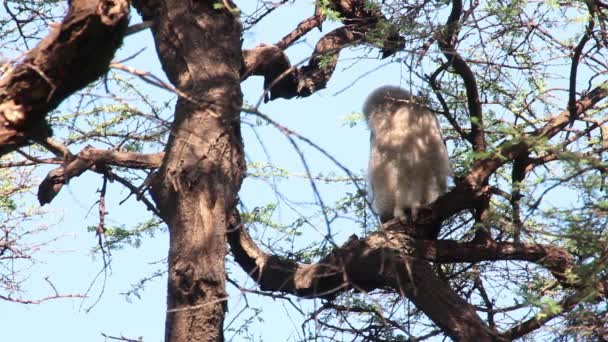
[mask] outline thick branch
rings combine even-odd
[[[78,158],[90,160],[99,165],[116,166],[134,169],[155,169],[160,165],[164,157],[164,152],[149,154],[112,150],[101,150],[90,147],[87,147],[78,154]]]
[[[0,82],[0,156],[28,143],[32,139],[41,139],[52,134],[44,119],[47,113],[58,106],[64,99],[105,73],[116,50],[120,45],[128,24],[129,12],[129,3],[125,0],[73,0],[69,11],[61,25],[53,29],[48,36],[26,55],[22,61],[4,75]]]
[[[50,203],[64,185],[68,183],[72,178],[80,176],[84,172],[89,169],[97,172],[104,170],[109,166],[119,166],[134,169],[153,169],[158,167],[162,161],[165,153],[146,154],[142,154],[131,152],[124,152],[112,150],[100,150],[87,146],[76,157],[71,160],[67,161],[61,166],[49,172],[39,186],[37,195],[40,205]]]
[[[292,67],[288,58],[281,48],[274,45],[260,45],[253,49],[244,52],[242,80],[252,75],[264,76],[264,88],[269,94],[265,97],[265,101],[281,98],[292,98],[296,96],[304,97],[324,88],[331,77],[336,66],[341,48],[353,45],[362,40],[362,34],[356,30],[356,25],[348,25],[334,30],[322,37],[317,44],[308,64],[300,68]]]
[[[532,262],[548,269],[561,284],[566,287],[581,287],[570,277],[575,266],[572,255],[562,248],[553,245],[529,244],[487,242],[480,244],[447,240],[434,241],[416,240],[413,255],[431,261],[439,263],[475,263],[483,261],[512,260]]]
[[[231,229],[228,238],[235,259],[248,274],[266,291],[278,291],[308,298],[319,297],[331,298],[340,293],[352,289],[363,291],[369,291],[379,288],[389,287],[409,299],[453,339],[465,341],[475,339],[485,341],[497,341],[501,340],[494,331],[487,327],[477,315],[474,308],[463,300],[443,281],[437,277],[427,262],[419,258],[410,257],[406,252],[412,246],[410,238],[401,233],[387,231],[373,234],[364,239],[358,239],[355,235],[340,248],[336,248],[328,255],[315,264],[302,264],[273,255],[268,255],[258,248],[240,223],[236,215],[231,218]]]
[[[532,262],[548,269],[563,286],[577,289],[577,293],[564,302],[563,311],[570,310],[575,304],[590,296],[605,298],[608,286],[602,281],[592,284],[578,282],[572,275],[576,274],[572,256],[564,249],[552,245],[500,243],[490,242],[484,244],[466,243],[448,240],[438,241],[414,240],[401,230],[384,230],[370,235],[363,240],[353,236],[344,244],[314,264],[300,264],[292,260],[265,253],[252,240],[235,214],[231,219],[231,228],[228,238],[234,257],[239,264],[259,285],[263,291],[277,291],[308,298],[320,297],[331,298],[347,290],[371,291],[375,289],[389,287],[409,299],[450,336],[457,340],[469,340],[473,337],[485,336],[489,340],[502,340],[480,320],[471,306],[459,297],[442,281],[438,279],[425,260],[441,263],[476,263],[484,261],[513,260]],[[537,317],[504,333],[504,340],[511,340],[537,328],[556,315],[545,317]]]
[[[324,19],[322,15],[315,9],[315,14],[299,23],[297,27],[291,32],[287,35],[282,38],[276,45],[279,49],[284,50],[290,46],[299,39],[316,27],[320,28],[322,24]]]

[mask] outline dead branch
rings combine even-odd
[[[43,298],[37,299],[29,299],[17,298],[9,296],[0,295],[0,300],[2,300],[22,304],[40,304],[47,301],[56,299],[71,298],[82,298],[85,296],[78,294],[55,294],[57,295],[48,296]]]

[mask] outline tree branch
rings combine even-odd
[[[100,150],[87,146],[75,157],[71,160],[67,161],[61,166],[49,172],[39,186],[37,195],[40,205],[50,203],[64,185],[68,183],[72,178],[77,177],[87,170],[99,171],[104,170],[109,166],[119,166],[134,169],[153,169],[158,167],[162,161],[164,156],[163,152],[152,154],[144,154],[111,150]]]
[[[472,144],[473,142],[471,135],[465,132],[455,118],[451,113],[448,105],[441,91],[441,87],[437,79],[440,74],[447,69],[448,65],[447,64],[443,64],[437,68],[429,78],[429,82],[436,96],[442,107],[443,114],[454,129],[460,136],[462,138]]]
[[[466,91],[468,108],[471,119],[471,137],[474,151],[485,151],[486,145],[483,122],[482,108],[477,83],[474,74],[466,62],[455,49],[454,42],[457,38],[460,26],[460,18],[463,7],[462,0],[453,0],[451,12],[445,26],[443,33],[438,41],[438,45],[448,60],[448,64],[452,66],[455,72],[460,75],[464,83]]]
[[[559,114],[551,117],[546,125],[535,131],[530,135],[550,139],[561,131],[564,127],[568,125],[571,120],[575,120],[582,114],[607,96],[608,96],[608,81],[598,86],[591,91],[580,98],[576,103],[576,112],[572,114],[568,109],[565,110]]]
[[[339,54],[343,48],[364,42],[381,47],[384,57],[390,56],[404,47],[404,39],[398,35],[397,30],[388,34],[382,42],[366,40],[366,33],[373,29],[378,23],[388,21],[379,10],[370,9],[365,1],[358,0],[332,1],[329,6],[340,14],[342,21],[345,25],[330,32],[321,38],[316,45],[307,65],[298,68],[292,65],[284,50],[315,27],[320,27],[324,18],[317,7],[314,15],[303,21],[290,33],[273,45],[262,44],[243,53],[243,67],[241,71],[241,81],[253,75],[264,76],[265,101],[281,98],[305,97],[325,87],[332,75],[338,60]]]
[[[259,249],[241,224],[237,213],[231,216],[231,229],[227,235],[234,257],[239,264],[259,285],[262,291],[277,291],[307,298],[321,297],[330,299],[342,292],[352,289],[359,291],[369,291],[379,288],[389,287],[409,299],[453,339],[466,341],[475,336],[487,341],[498,341],[502,340],[477,315],[474,308],[455,293],[448,284],[439,279],[426,261],[407,255],[413,246],[411,238],[401,232],[385,231],[372,234],[363,240],[353,236],[342,246],[335,249],[315,264],[300,264],[294,261],[268,254]]]
[[[531,244],[500,242],[500,243],[488,241],[483,244],[450,240],[430,241],[418,240],[413,243],[414,247],[412,256],[420,257],[433,262],[442,263],[476,263],[484,261],[510,260],[532,262],[549,270],[562,286],[572,288],[581,288],[585,285],[572,278],[575,267],[572,255],[564,249],[553,245]],[[599,283],[600,292],[604,297],[608,288],[608,284]]]
[[[560,310],[552,311],[554,312],[542,312],[536,315],[532,318],[519,324],[503,333],[500,335],[511,341],[524,336],[529,333],[541,327],[546,323],[564,313],[569,311],[581,302],[592,299],[597,296],[597,293],[592,291],[579,291],[574,294],[566,298],[559,303]]]
[[[570,73],[569,88],[568,109],[572,118],[569,122],[573,122],[577,111],[576,94],[576,86],[578,70],[578,67],[582,53],[586,43],[588,42],[592,35],[595,22],[594,4],[590,2],[586,2],[589,13],[588,12],[589,19],[583,35],[574,50]]]
[[[606,298],[608,286],[604,280],[593,284],[581,283],[572,276],[576,271],[572,256],[564,249],[550,245],[487,242],[483,244],[459,242],[451,240],[433,241],[415,239],[400,230],[393,230],[385,225],[383,230],[372,234],[363,239],[353,236],[345,243],[314,264],[303,264],[262,251],[247,233],[237,213],[232,215],[228,239],[235,261],[259,284],[261,291],[277,291],[306,298],[333,298],[339,294],[352,289],[365,292],[388,287],[410,300],[451,337],[457,340],[471,340],[471,336],[485,336],[488,341],[511,340],[537,328],[553,317],[538,317],[508,331],[498,337],[495,331],[486,326],[477,315],[473,306],[463,300],[444,282],[437,277],[426,261],[445,263],[476,263],[484,261],[511,260],[531,262],[548,269],[563,286],[576,289],[576,294],[564,302],[564,311],[571,309],[577,303],[590,296]]]
[[[308,64],[299,68],[291,66],[289,59],[280,48],[274,45],[260,45],[253,49],[244,51],[243,62],[242,81],[252,75],[264,76],[264,88],[269,94],[265,96],[265,101],[273,100],[279,98],[284,98],[288,99],[297,96],[305,97],[325,87],[332,75],[338,60],[339,54],[341,49],[355,44],[363,39],[363,35],[358,31],[356,25],[349,25],[335,29],[321,38],[317,44]]]
[[[472,194],[467,193],[467,189],[474,191],[480,191],[484,186],[488,179],[499,167],[523,154],[527,153],[528,148],[525,142],[521,141],[516,144],[509,140],[500,144],[496,149],[492,156],[477,160],[469,173],[462,181],[462,193],[464,200],[470,200]],[[566,109],[559,114],[551,117],[545,125],[529,134],[530,136],[549,139],[559,133],[569,124],[571,116],[569,110]],[[604,83],[595,88],[577,101],[577,109],[575,118],[579,116],[583,113],[608,96],[608,83]],[[462,205],[455,204],[456,209]]]
[[[128,24],[129,12],[129,2],[124,0],[72,0],[69,11],[60,26],[55,28],[12,69],[5,73],[0,82],[0,155],[10,152],[21,146],[28,144],[31,139],[42,140],[52,134],[45,120],[46,114],[60,104],[64,99],[105,73],[116,50],[120,45]]]
[[[320,28],[322,24],[324,19],[322,15],[316,10],[315,14],[299,23],[295,29],[287,35],[283,37],[280,41],[275,44],[279,49],[284,50],[290,46],[299,39],[316,27]]]

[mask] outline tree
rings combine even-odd
[[[305,330],[303,339],[398,341],[447,336],[455,340],[505,341],[520,338],[606,340],[607,245],[605,183],[606,117],[602,100],[607,96],[605,52],[608,5],[599,0],[574,2],[480,1],[317,1],[309,18],[285,30],[293,30],[278,42],[242,49],[241,35],[290,3],[258,2],[255,8],[243,13],[232,1],[169,1],[138,0],[131,3],[145,22],[128,28],[129,4],[125,1],[73,0],[63,21],[21,58],[5,65],[0,86],[0,142],[3,165],[9,172],[46,163],[59,165],[39,184],[38,201],[48,204],[69,180],[91,170],[104,178],[100,199],[99,248],[104,253],[138,231],[109,230],[104,223],[106,180],[114,180],[128,188],[170,231],[166,341],[223,340],[227,279],[244,291],[238,280],[227,278],[225,260],[227,253],[258,285],[257,293],[287,300],[292,297],[323,299],[304,324],[315,324],[316,330]],[[454,167],[454,187],[422,212],[417,226],[394,219],[379,228],[365,196],[364,175],[350,171],[315,143],[263,113],[258,105],[243,104],[240,84],[252,76],[263,76],[263,101],[307,97],[327,87],[337,69],[340,53],[362,57],[377,54],[406,71],[402,81],[417,92],[440,116]],[[301,160],[317,206],[315,217],[305,213],[291,224],[278,221],[275,203],[249,209],[238,197],[246,166],[239,113],[276,127],[293,147],[293,158]],[[109,67],[125,70],[144,80],[173,91],[178,97],[168,123],[142,95],[142,101],[155,115],[146,116],[134,106],[114,97],[114,107],[104,110],[116,115],[107,121],[87,122],[88,112],[50,114],[61,102],[96,79],[103,77],[106,90],[113,84],[128,86],[107,72]],[[124,36],[149,25],[160,62],[171,86],[153,76],[111,60]],[[300,64],[290,59],[285,51],[327,21],[334,29],[324,32],[307,59]],[[14,2],[8,14],[18,39],[7,44],[28,44],[32,39],[22,27],[25,18],[36,10],[26,3]],[[298,230],[314,221],[326,227],[326,240],[309,246],[297,241]],[[312,150],[329,159],[344,176],[311,173],[307,152]],[[272,229],[290,244],[273,243],[271,248],[262,248],[250,231],[258,226]],[[290,174],[276,165],[249,164],[249,177],[280,177]],[[345,215],[362,236],[352,235],[341,244],[332,229]],[[333,206],[323,201],[326,181],[336,190],[345,177],[351,184]],[[5,225],[0,256],[18,258],[10,225]],[[106,148],[87,146],[75,155],[71,150],[89,139]],[[431,232],[423,228],[442,223],[440,232]],[[4,215],[14,214],[16,205],[3,207]],[[18,191],[1,192],[6,202]],[[296,205],[276,195],[282,205]]]

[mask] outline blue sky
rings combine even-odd
[[[30,275],[24,285],[26,298],[39,298],[53,293],[45,280],[47,276],[61,293],[85,293],[93,282],[88,299],[65,299],[50,301],[40,305],[28,305],[0,302],[4,330],[2,336],[5,341],[104,341],[101,333],[132,338],[142,337],[146,342],[163,340],[165,312],[165,278],[149,282],[141,297],[127,301],[122,293],[143,278],[164,267],[162,260],[167,256],[167,233],[159,233],[153,238],[145,238],[140,248],[127,248],[113,252],[111,272],[104,283],[103,276],[94,281],[104,264],[99,255],[93,256],[90,251],[98,244],[94,233],[86,231],[86,227],[98,223],[96,203],[101,180],[97,174],[86,173],[65,187],[51,205],[46,206],[52,226],[44,235],[32,237],[38,241],[61,236],[59,240],[43,247],[35,254],[39,263],[23,271]],[[368,157],[369,134],[363,121],[351,128],[345,124],[344,117],[359,112],[364,99],[371,90],[383,84],[405,85],[408,76],[398,61],[378,60],[378,51],[359,48],[355,51],[345,51],[327,88],[303,99],[278,100],[262,105],[259,110],[273,119],[315,142],[355,173],[364,174]],[[231,328],[239,325],[252,311],[239,314],[245,305],[264,308],[259,320],[252,323],[253,336],[264,341],[283,341],[301,335],[302,315],[286,302],[242,294],[229,285],[230,296],[226,324],[237,317]],[[249,48],[261,43],[274,43],[285,35],[301,20],[311,16],[314,7],[312,1],[298,1],[280,8],[244,36],[244,47]],[[130,227],[150,217],[143,205],[132,198],[119,205],[129,192],[118,184],[110,184],[107,197],[108,224]],[[272,126],[262,125],[254,127],[273,163],[295,173],[304,174],[301,161],[287,140]],[[125,63],[140,70],[151,71],[163,79],[150,33],[145,31],[127,38],[115,59],[121,60],[145,48],[141,54]],[[248,209],[275,201],[276,195],[268,182],[247,178],[239,196]],[[326,21],[323,32],[314,30],[287,51],[293,64],[308,58],[319,38],[337,25]],[[278,190],[294,202],[312,201],[313,195],[306,179],[278,180]],[[260,162],[268,161],[250,125],[243,125],[243,134],[248,161]],[[315,151],[302,145],[313,174],[318,172],[343,174],[335,165]],[[262,94],[263,80],[259,77],[252,77],[242,84],[246,104],[256,104]],[[321,218],[317,217],[313,225],[304,227],[299,243],[322,240],[326,232]],[[337,234],[338,244],[353,233],[359,233],[348,220],[341,220],[332,225],[332,231]],[[324,202],[330,203],[345,192],[354,190],[352,186],[329,186],[321,184]],[[249,289],[256,287],[238,267],[230,266],[230,276]],[[142,85],[157,100],[172,98],[172,93]],[[277,216],[284,224],[297,217],[289,208],[281,207]],[[293,298],[295,305],[309,313],[317,302]],[[238,1],[241,6],[254,6],[258,1]],[[243,122],[255,123],[256,117],[244,115]],[[101,294],[101,299],[89,313],[85,312]],[[39,175],[41,179],[52,167],[41,168]],[[568,201],[572,198],[556,196],[557,201]],[[354,62],[365,52],[369,53],[367,58]],[[245,13],[251,12],[253,8],[241,7]],[[66,108],[76,100],[66,101]],[[37,205],[30,195],[31,206]],[[226,332],[227,340],[234,336]],[[257,232],[265,239],[270,236]],[[132,23],[138,22],[134,13]],[[234,341],[243,340],[235,336]]]

